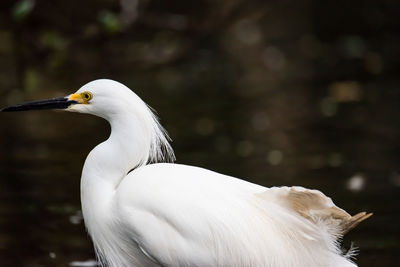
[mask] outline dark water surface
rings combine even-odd
[[[119,1],[81,1],[79,8],[67,1],[36,1],[31,10],[15,5],[15,1],[3,1],[0,5],[0,106],[72,93],[85,83],[96,78],[108,77],[123,82],[158,111],[162,123],[171,135],[178,163],[200,166],[267,186],[284,185],[299,185],[320,190],[332,198],[336,204],[351,213],[362,211],[375,212],[373,216],[344,237],[343,247],[349,249],[351,241],[361,250],[356,262],[361,266],[398,266],[400,246],[400,90],[398,76],[400,58],[399,9],[395,1],[364,1],[363,5],[353,1],[335,1],[334,5],[323,1],[241,1],[167,1],[139,1],[137,14],[121,8]],[[92,244],[85,231],[80,212],[79,181],[84,159],[91,149],[109,135],[109,127],[105,121],[88,115],[45,111],[25,113],[0,114],[0,266],[67,266],[74,262],[94,259]],[[33,1],[18,1],[25,4]]]
[[[266,130],[261,138],[256,130],[246,130],[249,134],[243,135],[242,131],[221,134],[217,129],[205,137],[201,134],[194,134],[195,138],[191,138],[191,132],[201,129],[198,125],[210,123],[217,127],[225,122],[218,119],[218,108],[213,107],[208,111],[211,115],[193,122],[190,113],[208,99],[202,99],[187,106],[181,118],[169,119],[167,124],[181,128],[178,135],[172,131],[178,162],[199,165],[265,185],[300,185],[321,190],[333,198],[336,204],[352,213],[364,210],[374,212],[374,216],[346,236],[344,246],[348,248],[351,241],[362,250],[357,262],[362,266],[392,266],[397,260],[397,252],[399,248],[400,180],[395,163],[400,155],[391,149],[395,142],[383,137],[376,138],[372,133],[363,136],[345,137],[338,140],[330,136],[342,131],[355,131],[350,128],[330,131],[328,126],[311,127],[310,131],[301,128],[289,130],[287,140],[300,150],[287,151],[267,144],[271,134]],[[66,266],[73,261],[93,259],[93,249],[84,228],[80,214],[79,187],[80,172],[86,155],[94,145],[106,138],[109,132],[108,125],[100,119],[90,116],[57,112],[34,112],[30,113],[2,114],[0,169],[0,196],[1,228],[0,237],[2,266]],[[235,118],[243,128],[250,127],[245,121],[249,119],[244,116]],[[332,138],[330,142],[314,140],[316,131],[319,137]],[[328,142],[319,147],[315,142]],[[173,104],[164,104],[172,108]]]

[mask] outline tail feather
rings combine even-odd
[[[335,231],[338,236],[342,236],[358,225],[361,222],[372,216],[373,213],[360,212],[353,216],[352,216],[344,210],[336,206],[329,197],[326,196],[321,192],[317,190],[312,190],[296,186],[291,187],[273,187],[263,194],[264,199],[270,198],[269,199],[287,207],[316,224],[322,222],[330,229],[333,234]]]
[[[353,216],[349,219],[348,220],[344,220],[341,226],[342,232],[343,235],[350,231],[350,230],[354,228],[361,222],[367,219],[373,215],[373,213],[360,212]]]

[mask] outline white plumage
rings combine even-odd
[[[112,130],[109,138],[91,151],[85,162],[81,182],[81,197],[84,220],[89,233],[93,240],[98,257],[103,265],[113,267],[144,266],[299,266],[356,266],[340,249],[338,241],[343,234],[371,215],[364,212],[351,216],[343,210],[335,206],[331,199],[320,192],[299,187],[279,187],[267,188],[201,168],[169,163],[147,163],[174,159],[173,151],[168,143],[165,132],[153,114],[143,101],[126,86],[111,80],[96,80],[85,85],[67,99],[76,101],[66,110],[97,115],[109,121]],[[89,101],[76,100],[87,92],[91,95]]]

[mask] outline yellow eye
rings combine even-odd
[[[83,92],[82,94],[81,92],[81,97],[86,101],[88,101],[92,99],[92,94],[89,92]]]

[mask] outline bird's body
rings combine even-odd
[[[177,164],[159,163],[144,166],[136,169],[127,175],[116,189],[106,194],[94,185],[89,190],[103,193],[97,195],[96,206],[99,210],[90,215],[92,207],[83,207],[83,214],[90,233],[100,253],[111,266],[267,266],[356,266],[340,253],[337,245],[335,232],[340,233],[340,229],[333,218],[316,223],[304,217],[288,206],[282,204],[280,197],[285,198],[291,189],[302,193],[305,189],[299,187],[291,188],[267,188],[238,179],[200,168]],[[306,191],[321,197],[319,201],[327,201],[330,205],[329,199],[314,191]],[[102,216],[107,213],[108,223]],[[104,240],[96,240],[99,236]],[[99,221],[105,225],[99,226]]]
[[[89,113],[105,118],[111,124],[111,134],[108,139],[94,148],[86,159],[81,178],[81,194],[82,210],[86,227],[93,240],[99,260],[105,266],[115,267],[146,266],[254,266],[274,267],[281,266],[356,266],[340,250],[338,239],[346,232],[371,215],[363,212],[352,216],[334,205],[331,200],[320,192],[299,187],[279,187],[268,188],[201,168],[171,163],[149,163],[175,158],[164,131],[151,111],[139,97],[122,84],[109,80],[98,80],[85,85],[74,94],[62,100],[39,102],[9,108],[2,111],[12,111],[36,108],[63,107],[70,111]]]
[[[126,176],[114,193],[109,196],[111,204],[110,211],[115,213],[109,218],[122,219],[119,226],[111,224],[117,229],[123,229],[127,231],[121,236],[130,236],[131,240],[125,240],[128,244],[124,242],[112,243],[128,247],[137,247],[137,252],[142,255],[133,266],[140,266],[147,265],[149,258],[155,263],[170,266],[218,266],[218,262],[225,266],[232,266],[236,252],[244,253],[246,249],[245,243],[236,245],[230,244],[231,249],[239,249],[239,251],[224,250],[222,240],[233,242],[233,237],[243,230],[240,226],[246,226],[246,222],[256,222],[255,218],[249,218],[251,203],[247,203],[246,198],[251,197],[252,193],[261,192],[262,187],[196,167],[175,164],[159,163],[144,166],[134,170]],[[114,266],[130,266],[135,259],[128,259],[124,265],[119,264]],[[98,221],[93,213],[94,224]],[[246,256],[251,258],[252,251]],[[104,195],[97,197],[105,199]],[[242,242],[239,237],[235,240]],[[99,236],[96,232],[92,236]],[[105,255],[112,255],[108,251]],[[220,188],[225,188],[221,193]],[[116,232],[111,230],[106,233]]]

